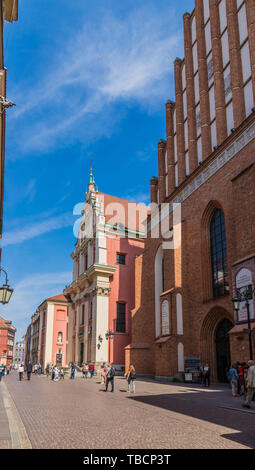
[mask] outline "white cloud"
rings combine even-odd
[[[40,220],[33,223],[30,223],[20,228],[20,226],[13,228],[12,231],[6,232],[3,233],[3,237],[1,241],[1,246],[4,247],[11,245],[15,245],[31,239],[36,237],[62,228],[69,227],[73,225],[74,221],[73,214],[66,213],[55,217],[47,218],[44,220]],[[20,225],[21,224],[19,220]]]
[[[66,285],[70,283],[72,274],[69,272],[57,272],[53,273],[43,273],[45,274],[35,273],[24,278],[12,287],[14,287],[14,292],[10,300],[9,304],[2,306],[1,316],[6,319],[10,319],[15,327],[17,328],[17,338],[20,339],[25,334],[27,326],[28,326],[31,320],[31,316],[39,305],[47,298],[56,295],[61,294]]]
[[[21,118],[33,115],[34,121],[29,119],[29,129],[21,131],[21,144],[25,153],[34,149],[43,150],[55,145],[57,137],[64,135],[63,144],[77,135],[87,143],[92,137],[106,135],[110,132],[117,118],[114,106],[121,101],[128,105],[134,101],[142,106],[161,105],[163,97],[169,96],[169,78],[172,67],[171,63],[178,54],[181,42],[179,32],[175,31],[174,12],[169,8],[165,11],[143,7],[133,10],[122,19],[116,18],[108,13],[99,18],[97,24],[85,23],[83,28],[64,46],[61,54],[57,53],[54,70],[50,71],[45,77],[40,77],[40,84],[31,88],[31,83],[26,84],[30,89],[24,89],[24,83],[20,95],[15,98],[18,105],[11,117],[13,125]],[[30,134],[27,139],[26,132]]]

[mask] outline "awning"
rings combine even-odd
[[[248,332],[243,330],[248,330],[248,323],[242,323],[244,324],[239,324],[234,326],[229,332],[229,334],[241,333],[245,333]],[[252,332],[255,328],[255,323],[252,323],[251,326],[251,327]]]
[[[167,343],[166,342],[172,337],[170,336],[165,336],[167,337],[162,337],[155,341],[155,344]]]

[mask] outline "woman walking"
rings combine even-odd
[[[54,381],[58,381],[59,379],[59,371],[57,367],[58,366],[55,366],[54,371],[55,372],[54,377]]]
[[[135,384],[136,376],[135,367],[132,365],[130,365],[128,375],[127,373],[128,389],[128,393],[132,392],[135,393]],[[132,391],[131,389],[132,387]]]

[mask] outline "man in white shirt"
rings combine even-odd
[[[255,362],[251,360],[249,361],[248,362],[249,368],[248,372],[247,385],[247,390],[248,388],[246,402],[244,405],[241,405],[246,408],[251,408],[251,402],[255,393]]]
[[[19,375],[19,381],[22,381],[23,377],[24,369],[24,367],[22,363],[19,367],[19,371],[18,369]]]

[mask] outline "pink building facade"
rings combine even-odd
[[[29,338],[30,345],[26,345],[27,354],[25,359],[26,363],[30,362],[33,364],[41,364],[44,370],[47,364],[55,364],[60,367],[64,367],[68,365],[67,361],[68,325],[68,308],[69,302],[64,293],[47,299],[38,307],[36,312],[32,317],[32,321],[30,326],[31,334],[26,336]]]
[[[98,370],[103,363],[112,362],[119,372],[124,371],[125,357],[125,348],[131,341],[131,311],[134,307],[134,279],[135,259],[143,252],[144,242],[144,227],[141,222],[146,218],[147,208],[118,198],[97,192],[91,175],[91,179],[86,196],[82,217],[80,221],[77,242],[72,256],[74,264],[73,282],[64,292],[70,296],[72,303],[69,307],[69,313],[68,360],[80,366],[86,363],[93,363]],[[106,332],[112,332],[114,335],[112,339],[107,339]]]

